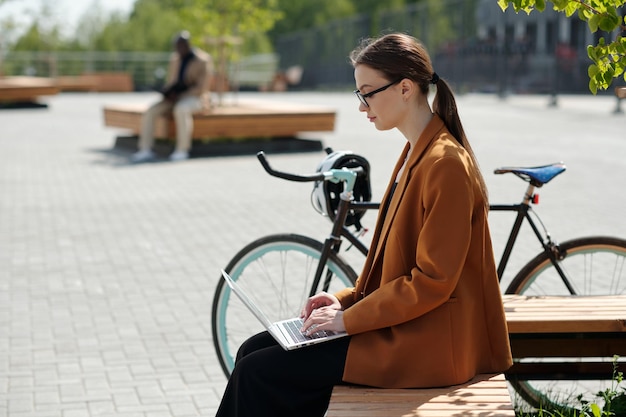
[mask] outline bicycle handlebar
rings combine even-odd
[[[292,174],[274,170],[269,164],[263,151],[259,151],[257,154],[257,157],[262,165],[266,172],[272,176],[288,180],[290,181],[301,182],[323,181],[325,177],[323,173],[317,173],[313,175],[307,175],[307,176]]]
[[[307,182],[322,181],[336,179],[336,181],[342,180],[344,178],[339,178],[333,173],[342,170],[330,170],[327,172],[318,172],[314,174],[306,175],[302,175],[287,173],[275,170],[271,168],[263,151],[258,151],[257,157],[266,172],[272,176],[291,181],[300,182]],[[350,169],[350,171],[362,176],[365,170],[361,167]]]

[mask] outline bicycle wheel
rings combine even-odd
[[[541,295],[603,295],[622,294],[626,293],[626,240],[617,238],[596,236],[571,240],[559,245],[565,256],[558,262],[575,291],[575,294],[570,293],[546,253],[539,254],[525,266],[516,276],[506,290],[507,294]]]
[[[249,244],[238,252],[224,270],[252,297],[254,301],[271,321],[298,316],[309,295],[322,250],[322,243],[304,236],[291,234],[279,234],[261,238]],[[236,296],[232,295],[229,286],[220,278],[213,300],[212,313],[212,327],[213,341],[220,364],[227,378],[232,371],[237,350],[243,341],[252,335],[260,331],[264,328]],[[353,286],[357,275],[339,256],[333,253],[327,262],[327,269],[333,274],[328,292],[332,293],[346,287]]]
[[[539,254],[520,270],[506,290],[506,294],[543,295],[606,295],[626,293],[626,240],[617,238],[597,236],[576,239],[565,242],[560,245],[565,255],[558,263],[566,275],[575,293],[571,294],[546,253]],[[515,390],[526,402],[535,407],[548,407],[556,409],[579,408],[573,403],[580,404],[576,397],[581,394],[588,400],[595,400],[595,393],[606,388],[610,382],[611,376],[607,374],[607,380],[601,381],[509,380]],[[609,362],[613,358],[597,358]],[[572,361],[578,360],[571,357]]]

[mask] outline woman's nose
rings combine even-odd
[[[360,112],[366,112],[368,108],[369,107],[364,104],[365,103],[359,102],[359,106],[358,108]]]

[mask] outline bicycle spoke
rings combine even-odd
[[[295,235],[276,235],[260,239],[252,243],[240,251],[227,266],[226,270],[249,295],[271,321],[293,317],[298,315],[310,291],[321,254],[322,244],[312,239]],[[256,319],[228,288],[220,282],[213,301],[212,327],[215,347],[224,372],[229,375],[234,365],[234,358],[240,344],[252,335],[263,329]],[[327,263],[333,276],[330,291],[334,292],[351,285],[356,277],[356,273],[333,253]]]

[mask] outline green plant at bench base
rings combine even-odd
[[[626,416],[626,388],[621,388],[621,392],[618,390],[620,385],[623,380],[623,373],[617,370],[617,362],[619,358],[616,354],[613,359],[613,375],[611,387],[597,393],[596,396],[604,400],[604,405],[602,409],[595,403],[591,403],[578,398],[583,406],[582,411],[584,416],[600,417],[613,416],[619,417],[622,416]]]
[[[523,411],[516,411],[516,417],[626,417],[626,387],[619,387],[624,379],[623,372],[618,371],[618,363],[619,355],[613,356],[613,372],[611,386],[597,393],[596,397],[602,401],[604,405],[600,406],[597,402],[593,402],[584,399],[582,395],[576,396],[577,406],[573,407],[566,407],[562,409],[540,409],[534,412],[530,413]]]

